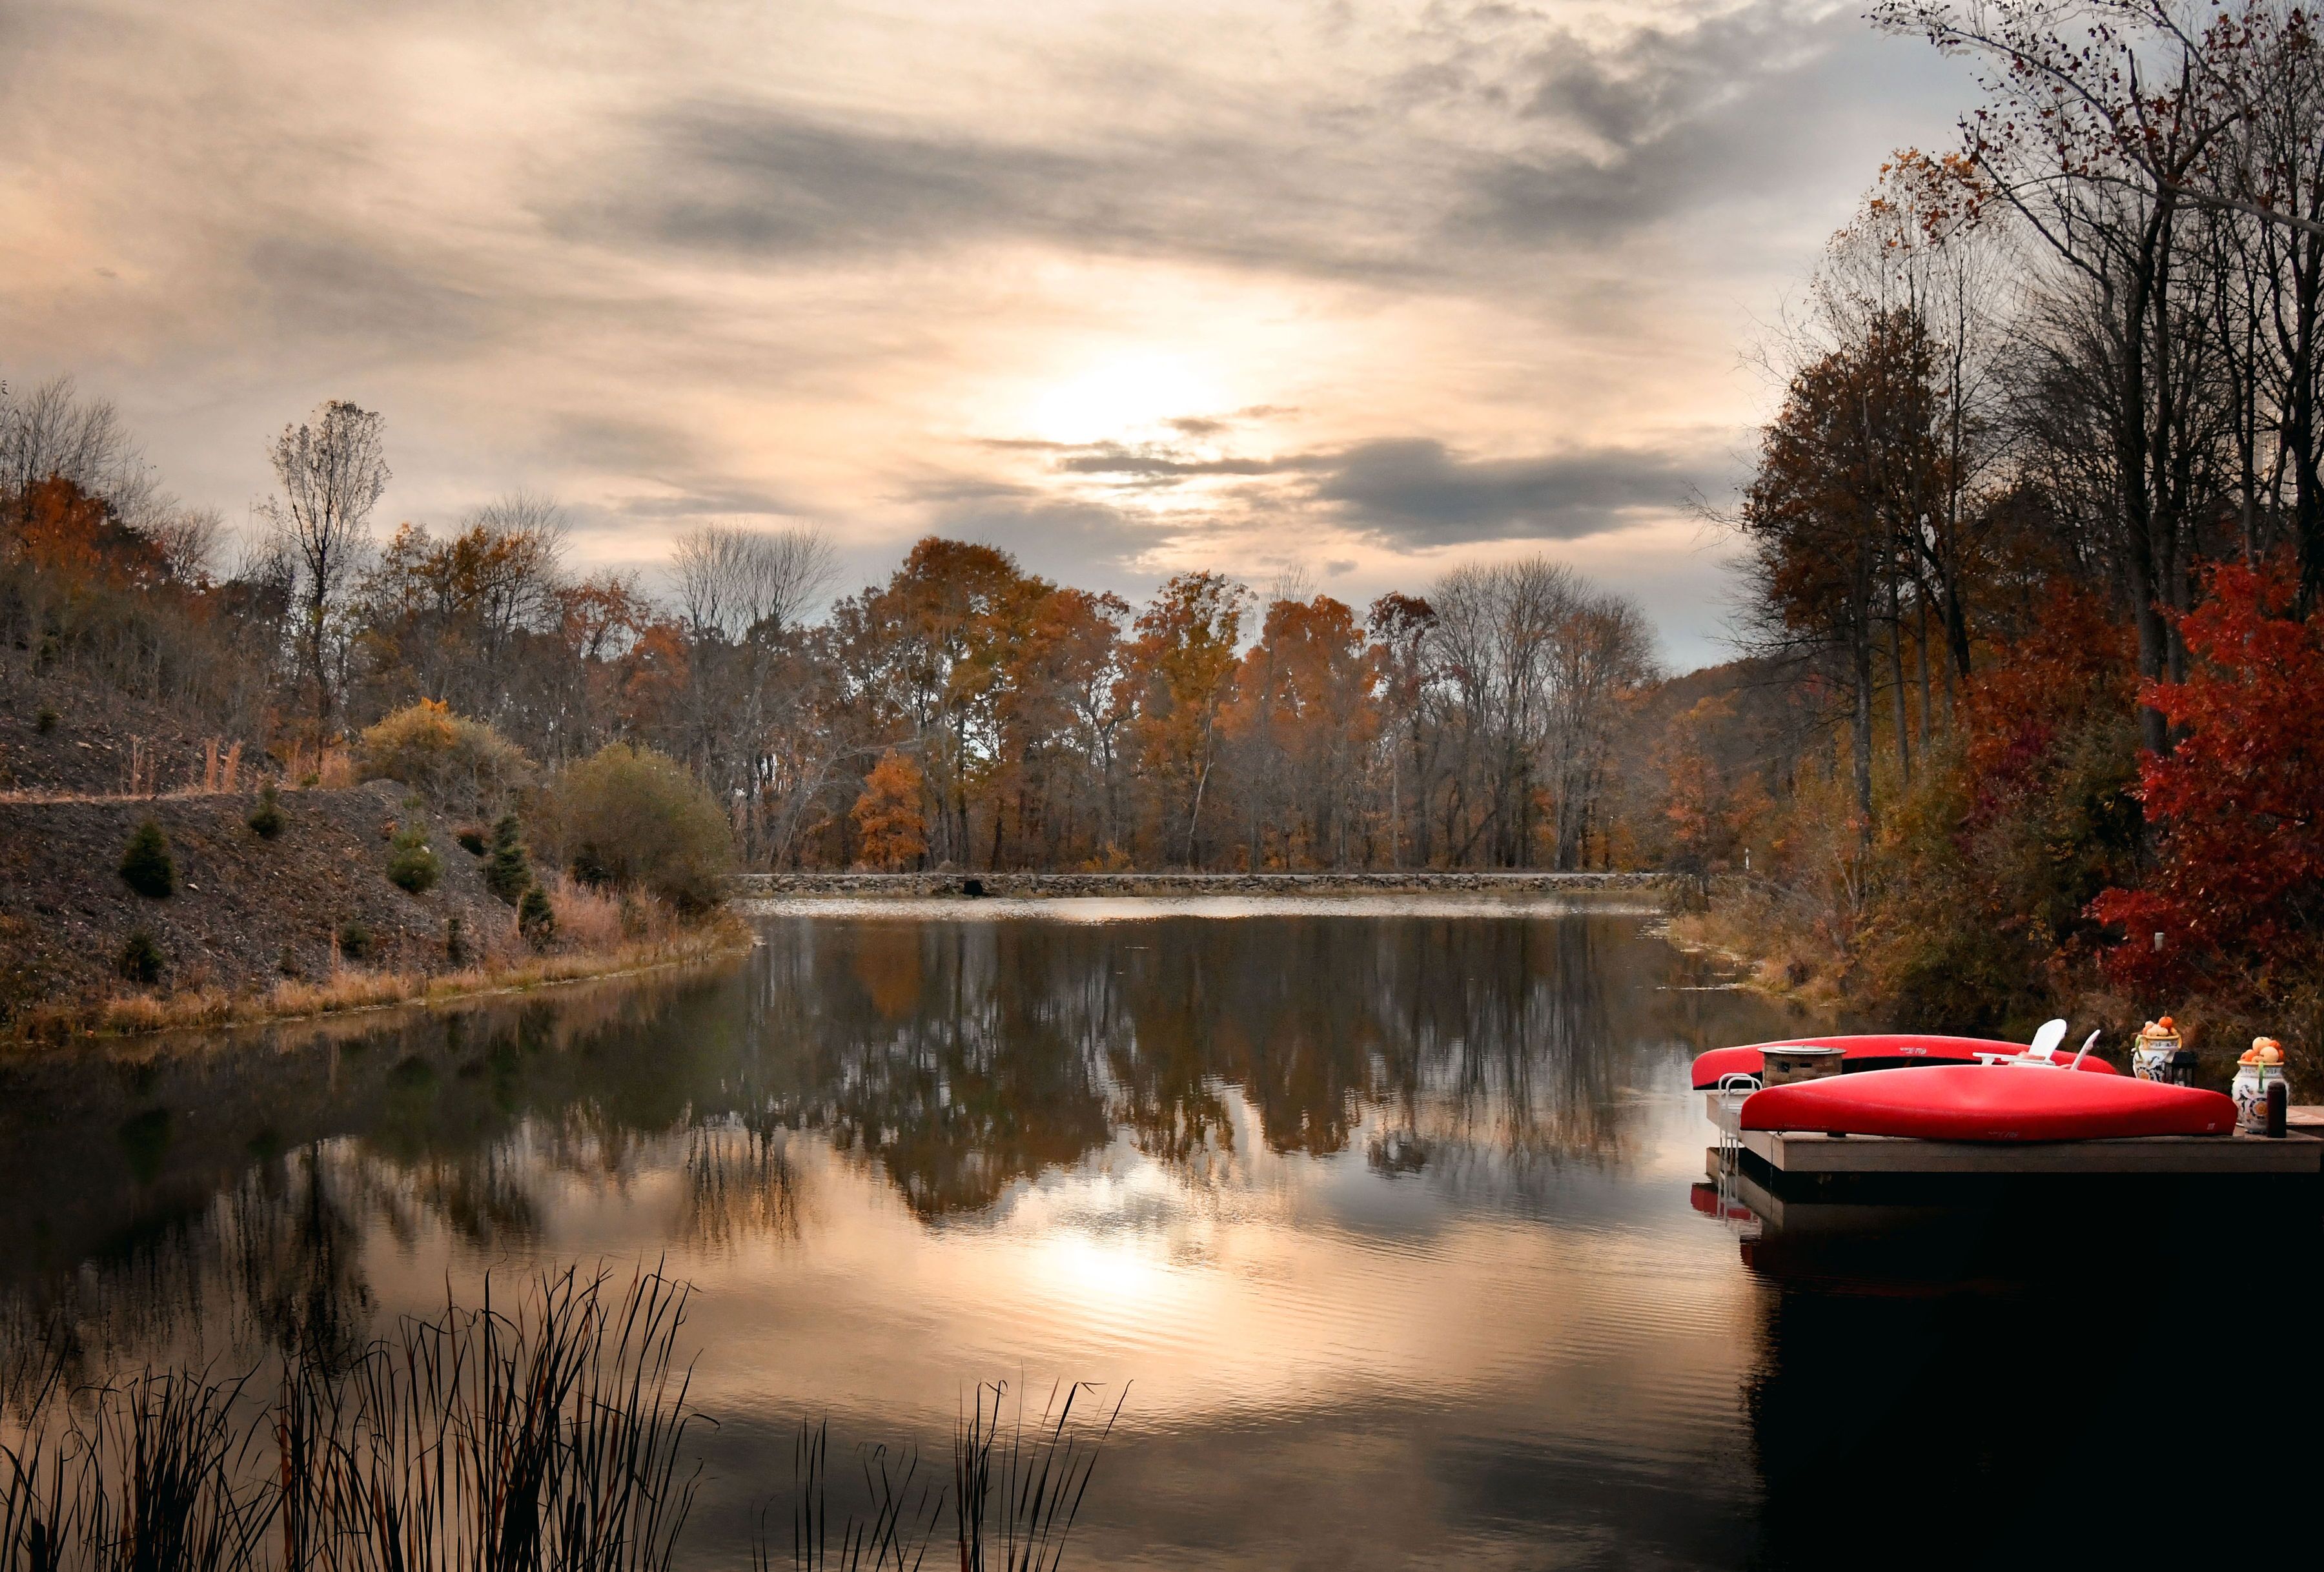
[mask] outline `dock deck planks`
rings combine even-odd
[[[2281,1139],[2238,1134],[2219,1136],[2164,1136],[2043,1142],[1950,1142],[1892,1137],[1738,1130],[1739,1099],[1707,1094],[1706,1109],[1714,1123],[1775,1173],[1806,1175],[2056,1175],[2093,1177],[2137,1174],[2317,1175],[2324,1169],[2324,1108],[2301,1109],[2317,1119],[2295,1123],[2292,1133]]]

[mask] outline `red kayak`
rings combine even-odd
[[[2043,1068],[1979,1065],[1935,1067],[1907,1073],[1830,1077],[1760,1090],[1743,1101],[1738,1115],[1744,1130],[1805,1132],[1904,1137],[1951,1142],[2023,1142],[2165,1135],[2227,1135],[2235,1128],[2236,1108],[2232,1099],[2215,1092],[2122,1077],[2071,1074]]]
[[[1964,1037],[1923,1034],[1866,1034],[1790,1039],[1707,1051],[1693,1060],[1692,1079],[1694,1089],[1712,1089],[1725,1073],[1761,1074],[1765,1048],[1791,1046],[1841,1048],[1844,1051],[1843,1068],[1846,1072],[1914,1066],[1975,1065],[1979,1054],[2022,1055],[2027,1051],[2027,1044]],[[2084,1058],[2077,1068],[2082,1071],[2115,1075],[2114,1068],[2093,1055]]]

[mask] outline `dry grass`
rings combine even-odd
[[[1748,969],[1745,985],[1761,994],[1819,1008],[1833,1007],[1842,997],[1841,957],[1835,948],[1796,913],[1757,886],[1739,881],[1723,881],[1707,910],[1675,912],[1669,920],[1669,939],[1683,948],[1712,953]]]
[[[44,1041],[92,1035],[130,1035],[333,1015],[392,1006],[447,1004],[467,997],[523,990],[705,960],[748,949],[752,936],[745,923],[724,911],[699,921],[683,921],[657,902],[607,897],[562,882],[550,892],[560,930],[557,948],[536,953],[516,936],[513,929],[481,936],[478,963],[452,971],[376,970],[346,966],[321,979],[285,979],[262,991],[232,992],[213,986],[158,993],[128,993],[81,1005],[55,1007],[27,1017],[17,1029],[21,1039]]]

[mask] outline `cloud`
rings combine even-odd
[[[0,136],[41,153],[0,186],[0,345],[11,381],[69,370],[120,402],[172,490],[233,513],[271,486],[261,439],[322,396],[350,395],[389,414],[395,517],[450,517],[515,484],[559,495],[589,528],[597,561],[651,562],[694,521],[776,516],[826,519],[866,572],[928,528],[994,540],[1053,578],[1135,594],[1160,572],[1202,564],[1255,578],[1291,552],[1368,589],[1459,548],[1541,539],[1634,584],[1689,572],[1647,539],[1693,485],[1716,494],[1736,467],[1685,433],[1746,430],[1761,415],[1735,352],[1895,144],[1942,138],[1967,94],[1954,68],[1825,0],[1665,0],[1650,9],[1513,0],[1261,0],[1188,16],[1156,0],[1102,7],[850,6],[825,0],[769,8],[550,0],[528,7],[392,5],[325,15],[296,0],[21,0],[0,5]],[[1090,425],[1036,414],[1095,370],[1179,359],[1210,402]],[[1062,429],[1111,441],[1031,441]]]
[[[1619,528],[1646,514],[1666,514],[1683,506],[1690,495],[1718,485],[1731,463],[1704,451],[1601,446],[1508,458],[1468,458],[1434,437],[1378,439],[1333,449],[1268,457],[1196,456],[1165,446],[1033,444],[1051,455],[1056,474],[1120,479],[1125,486],[1154,492],[1211,476],[1248,477],[1259,483],[1213,501],[1274,516],[1305,513],[1352,529],[1377,542],[1410,550],[1521,539],[1572,540]]]
[[[1314,495],[1374,538],[1414,548],[1515,539],[1572,540],[1613,529],[1641,512],[1674,509],[1682,504],[1696,473],[1676,454],[1648,449],[1601,448],[1509,459],[1463,458],[1435,439],[1396,439],[1364,442],[1334,455],[1314,485]]]
[[[1086,475],[1118,475],[1149,477],[1213,476],[1256,476],[1277,473],[1298,463],[1251,458],[1194,458],[1180,456],[1167,448],[1139,448],[1108,442],[1067,448],[1054,465],[1059,473]]]
[[[1501,273],[1545,246],[1602,245],[1726,192],[1778,188],[1799,155],[1787,102],[1860,24],[1844,13],[1804,15],[1791,0],[1757,0],[1738,11],[1593,41],[1503,5],[1435,12],[1417,32],[1381,36],[1387,57],[1349,56],[1288,95],[1264,95],[1149,58],[1143,101],[1176,103],[1181,111],[1157,125],[1115,115],[1109,72],[1045,61],[1045,99],[1079,110],[1074,135],[1043,134],[1035,117],[954,120],[894,108],[842,114],[780,94],[706,99],[693,91],[636,111],[615,130],[616,146],[583,188],[541,209],[556,232],[621,250],[639,244],[779,267],[852,256],[927,256],[991,244],[1063,243],[1080,250],[1186,257],[1383,282]]]

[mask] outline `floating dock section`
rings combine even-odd
[[[2300,1108],[2287,1135],[2160,1136],[2038,1142],[1951,1142],[1894,1137],[1742,1130],[1739,1124],[1740,1096],[1707,1094],[1705,1109],[1720,1133],[1720,1143],[1706,1154],[1711,1178],[1742,1173],[1772,1196],[1803,1198],[1909,1188],[1921,1192],[1953,1188],[1960,1181],[2041,1179],[2103,1180],[2195,1176],[2220,1179],[2281,1180],[2294,1189],[2324,1183],[2324,1108]]]

